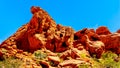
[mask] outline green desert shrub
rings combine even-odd
[[[47,56],[47,54],[46,54],[40,50],[38,50],[33,53],[33,54],[37,60],[38,59],[42,60],[45,59]]]
[[[79,64],[78,68],[92,68],[91,65],[87,64]]]
[[[5,58],[4,56],[4,60],[1,60],[0,63],[0,68],[19,68],[19,67],[22,63],[23,62],[19,59],[13,58],[15,57]]]
[[[120,68],[120,63],[119,56],[116,54],[109,51],[105,53],[104,53],[100,59],[98,59],[94,58],[94,63],[93,68]],[[118,59],[118,61],[115,61],[115,59]]]

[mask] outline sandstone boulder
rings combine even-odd
[[[106,35],[111,34],[111,33],[108,28],[104,26],[101,26],[96,29],[96,34],[101,35]]]

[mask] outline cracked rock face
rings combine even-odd
[[[33,15],[30,21],[17,30],[15,34],[14,34],[6,40],[0,45],[0,60],[2,59],[3,55],[8,56],[6,57],[14,56],[17,58],[24,60],[24,62],[28,63],[28,60],[34,62],[30,64],[33,64],[35,66],[40,66],[37,68],[45,68],[43,67],[50,68],[54,67],[57,68],[78,68],[78,65],[83,64],[83,63],[88,64],[91,66],[90,58],[88,57],[96,55],[96,58],[100,58],[103,53],[107,51],[111,51],[119,55],[120,53],[120,30],[119,30],[115,33],[111,33],[108,29],[107,27],[103,26],[100,27],[96,29],[97,30],[85,28],[76,32],[70,27],[63,26],[60,24],[56,24],[54,20],[50,17],[48,13],[39,7],[33,7],[35,6],[31,7],[31,12]],[[33,54],[38,50],[40,50],[40,54],[43,53],[44,60],[39,61],[39,65],[37,65],[37,62],[31,58],[28,58],[28,56],[33,56],[29,54],[33,53]],[[87,59],[86,57],[87,55]]]
[[[78,44],[82,44],[87,51],[89,51],[89,52],[91,56],[95,54],[96,54],[96,57],[99,58],[100,58],[102,54],[104,51],[104,43],[100,41],[99,35],[97,34],[92,30],[86,29],[87,28],[84,29],[79,31],[75,33],[75,37],[74,46],[79,46],[77,45],[81,46]]]

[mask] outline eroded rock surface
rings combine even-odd
[[[63,26],[60,24],[56,24],[54,20],[50,17],[48,13],[42,9],[38,7],[33,7],[35,6],[31,7],[31,12],[33,15],[30,21],[17,30],[15,34],[14,34],[6,40],[0,45],[0,61],[3,57],[3,55],[8,57],[13,56],[20,59],[24,62],[23,66],[27,66],[28,60],[31,64],[29,68],[71,68],[76,68],[80,67],[77,65],[86,64],[92,66],[90,61],[91,59],[89,58],[95,55],[96,55],[97,58],[100,58],[103,53],[107,51],[111,51],[114,52],[119,55],[120,53],[120,30],[119,30],[115,33],[111,33],[108,29],[107,27],[103,26],[100,27],[96,29],[97,30],[85,28],[76,32],[70,27]],[[32,57],[32,53],[38,56],[37,58],[41,59],[40,60],[38,65],[37,61],[38,62],[36,59],[32,59],[37,57],[33,56]],[[37,50],[40,53],[36,53]],[[30,58],[31,57],[33,58]]]

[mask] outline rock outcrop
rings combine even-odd
[[[80,44],[82,44],[87,51],[89,51],[89,52],[91,56],[95,54],[96,54],[96,57],[99,58],[100,58],[100,57],[104,51],[104,47],[105,47],[104,43],[100,41],[99,35],[94,32],[94,30],[90,30],[85,28],[86,29],[81,30],[77,32],[76,32],[74,36],[75,36],[74,46],[76,46]]]
[[[37,68],[45,68],[43,67],[50,68],[54,67],[59,68],[67,68],[65,67],[72,68],[78,68],[78,65],[81,64],[85,63],[91,65],[90,58],[88,57],[96,55],[96,58],[100,58],[103,53],[107,51],[111,51],[119,55],[120,53],[120,30],[119,30],[115,33],[111,33],[107,27],[103,26],[100,27],[95,30],[86,28],[76,32],[70,27],[63,26],[59,24],[56,24],[54,20],[51,18],[47,12],[38,7],[33,7],[35,6],[31,7],[31,12],[33,15],[33,16],[29,23],[28,23],[24,25],[14,34],[6,40],[0,45],[0,59],[2,59],[4,54],[6,57],[14,56],[21,59],[26,60],[25,62],[27,63],[28,58],[21,58],[23,57],[27,57],[28,55],[32,56],[31,53],[35,53],[38,50],[40,50],[40,56],[43,52],[44,53],[42,58],[44,58],[45,59],[41,59],[41,56],[39,57],[41,60],[38,65],[37,64],[35,61],[35,60],[29,58],[29,60],[33,62],[33,63],[30,64],[34,64],[35,66],[42,66]],[[29,53],[24,53],[27,52]],[[61,61],[62,60],[64,61]],[[52,64],[53,63],[55,64]]]
[[[21,27],[15,34],[5,41],[3,42],[1,46],[8,44],[8,45],[13,46],[11,45],[16,45],[18,49],[21,49],[25,51],[33,52],[39,49],[44,48],[48,49],[55,52],[60,52],[64,51],[69,48],[69,47],[73,45],[72,44],[74,36],[74,30],[70,27],[65,27],[59,24],[57,25],[55,22],[45,11],[38,7],[32,7],[31,10],[31,14],[32,12],[33,16],[29,23]]]
[[[111,33],[107,27],[103,26],[100,27],[96,29],[96,34],[101,35],[106,35],[111,34]]]
[[[114,34],[104,35],[100,35],[100,37],[101,41],[105,44],[105,48],[107,52],[108,50],[114,52],[119,55],[120,53],[120,47],[119,49],[120,45],[120,34],[118,33],[112,33]]]

